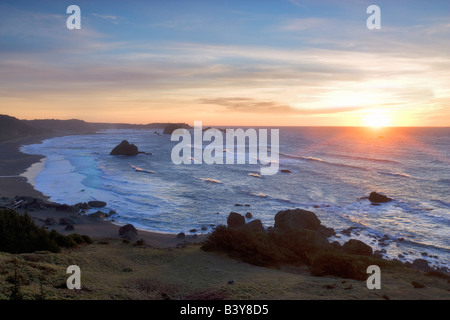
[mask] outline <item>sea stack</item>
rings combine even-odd
[[[368,199],[373,203],[383,203],[387,202],[392,201],[392,199],[384,195],[380,194],[376,192],[371,192]]]
[[[110,155],[120,155],[133,156],[138,154],[139,152],[137,146],[133,145],[135,144],[130,144],[127,140],[123,140],[120,144],[115,147],[110,153]]]

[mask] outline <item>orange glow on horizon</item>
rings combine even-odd
[[[380,128],[390,126],[392,122],[390,115],[389,115],[385,112],[379,110],[375,110],[375,111],[370,112],[366,115],[363,118],[363,122],[365,127]]]

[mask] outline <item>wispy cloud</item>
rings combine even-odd
[[[120,16],[108,15],[103,15],[95,13],[92,13],[91,15],[97,18],[103,19],[104,20],[109,21],[115,24],[119,24],[120,22],[125,20],[125,18]]]
[[[362,107],[343,107],[335,108],[313,109],[297,109],[288,105],[284,105],[274,101],[263,101],[255,99],[240,97],[232,97],[226,98],[220,97],[222,98],[203,99],[199,99],[200,103],[225,107],[229,111],[255,114],[262,113],[266,114],[289,115],[304,115],[327,114],[335,114],[339,113],[359,110]]]

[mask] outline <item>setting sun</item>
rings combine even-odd
[[[364,116],[363,120],[364,126],[376,128],[385,127],[390,125],[391,121],[390,117],[386,114],[382,112],[378,111],[374,111]]]

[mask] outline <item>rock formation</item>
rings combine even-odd
[[[133,145],[135,144],[130,144],[127,140],[123,140],[120,144],[115,147],[110,153],[110,155],[118,155],[133,156],[138,154],[139,152],[137,146]]]

